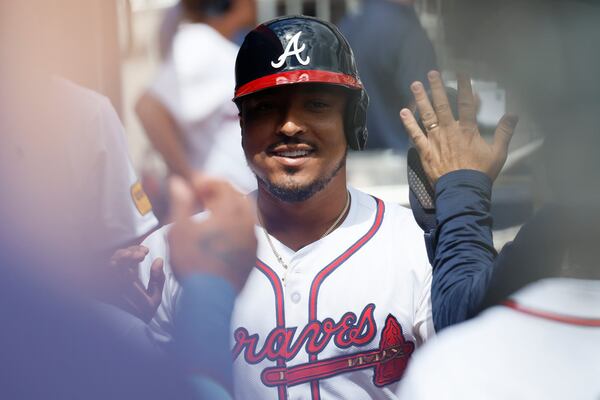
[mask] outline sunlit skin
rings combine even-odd
[[[301,84],[280,87],[259,92],[243,100],[241,112],[242,143],[248,163],[258,179],[258,208],[267,230],[280,241],[292,249],[297,250],[319,239],[340,214],[346,202],[346,176],[345,159],[347,144],[344,134],[344,114],[348,93],[346,89],[329,85]],[[320,186],[319,182],[325,185],[314,193],[308,189]],[[305,193],[298,198],[286,198],[287,194],[293,197],[294,193]]]

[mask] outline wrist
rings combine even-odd
[[[453,215],[457,215],[475,209],[487,212],[491,209],[491,201],[492,181],[485,173],[474,170],[457,170],[444,175],[436,182],[435,189],[436,219],[440,222]]]
[[[458,186],[470,186],[491,192],[493,181],[488,175],[481,171],[469,169],[461,169],[446,173],[437,179],[434,187],[436,196],[448,188]]]
[[[215,263],[207,262],[206,261],[200,266],[188,268],[175,267],[173,270],[178,281],[183,285],[183,282],[195,279],[194,277],[201,276],[212,277],[213,279],[217,279],[227,283],[236,293],[240,291],[245,281],[240,277],[238,273],[223,263],[219,263],[216,266]]]

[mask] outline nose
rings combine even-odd
[[[290,137],[294,136],[302,132],[302,128],[296,123],[294,121],[288,120],[281,126],[280,131],[282,134]]]
[[[303,133],[305,129],[303,125],[297,114],[291,106],[285,114],[281,125],[279,129],[280,133],[286,136],[291,137]]]

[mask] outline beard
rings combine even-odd
[[[293,177],[296,171],[292,169],[287,171],[286,182],[277,184],[266,179],[264,179],[256,175],[258,181],[264,185],[268,192],[278,199],[284,202],[288,202],[292,203],[305,201],[326,187],[329,183],[339,172],[346,163],[347,151],[332,170],[309,183],[302,185],[295,181]]]

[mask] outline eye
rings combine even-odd
[[[276,105],[275,101],[271,99],[259,99],[255,100],[248,101],[247,105],[247,109],[250,113],[259,114],[264,114],[269,112],[275,109]]]
[[[330,108],[331,106],[330,102],[327,101],[319,98],[320,99],[311,99],[306,102],[306,107],[311,110],[318,111],[324,111]]]
[[[259,113],[263,113],[271,111],[275,107],[274,102],[270,101],[260,101],[253,106],[252,110]]]

